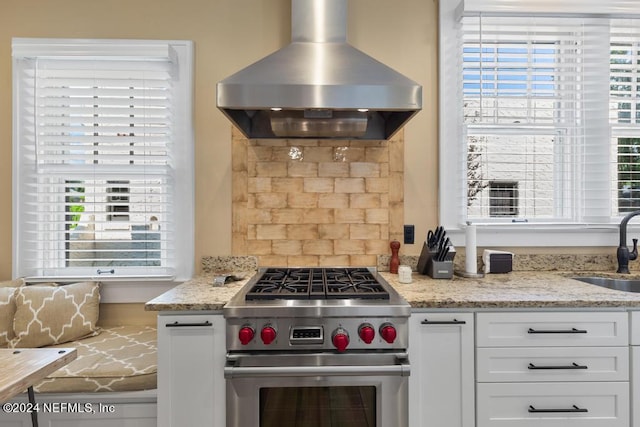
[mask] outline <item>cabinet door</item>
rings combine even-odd
[[[410,344],[409,351],[411,366],[409,382],[410,427],[474,427],[474,332],[473,313],[429,313],[412,313],[410,320]]]
[[[225,333],[223,315],[163,315],[158,315],[158,427],[210,426],[225,426],[225,381],[223,375],[225,356]]]
[[[632,373],[631,386],[631,406],[632,412],[631,416],[633,421],[632,427],[640,427],[640,346],[631,346],[631,369]],[[634,329],[634,333],[638,333],[638,329]]]
[[[630,314],[631,321],[630,322],[631,333],[630,334],[630,345],[635,346],[640,346],[640,311],[631,311]]]
[[[640,311],[630,311],[631,323],[631,348],[631,394],[632,422],[632,427],[640,427]]]

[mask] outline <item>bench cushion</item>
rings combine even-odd
[[[103,328],[99,335],[49,347],[76,347],[79,358],[57,371],[35,386],[34,390],[41,393],[65,392],[66,393],[131,391],[153,389],[157,388],[157,337],[156,328],[149,326],[122,326]]]

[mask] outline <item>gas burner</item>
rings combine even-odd
[[[389,293],[380,283],[374,274],[368,268],[266,268],[245,295],[245,300],[305,299],[345,299],[349,298],[370,299],[389,299]]]

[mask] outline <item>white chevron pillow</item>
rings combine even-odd
[[[16,311],[13,322],[13,330],[15,337],[9,341],[9,347],[38,347],[63,343],[77,339],[99,334],[97,325],[100,299],[99,284],[95,282],[81,282],[73,284],[55,287],[27,286],[18,288],[15,294]]]

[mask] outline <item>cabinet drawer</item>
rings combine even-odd
[[[478,416],[476,427],[629,427],[629,382],[607,382],[589,383],[484,383],[478,384],[477,390]]]
[[[640,345],[640,311],[630,311],[631,323],[631,328],[630,339],[631,345],[636,346]]]
[[[628,330],[628,317],[626,312],[512,312],[508,313],[477,313],[477,347],[505,347],[582,346],[627,346],[629,341]]]
[[[629,347],[547,347],[541,348],[515,347],[513,348],[478,348],[477,353],[477,381],[482,382],[505,382],[550,381],[564,382],[571,381],[629,381]]]

